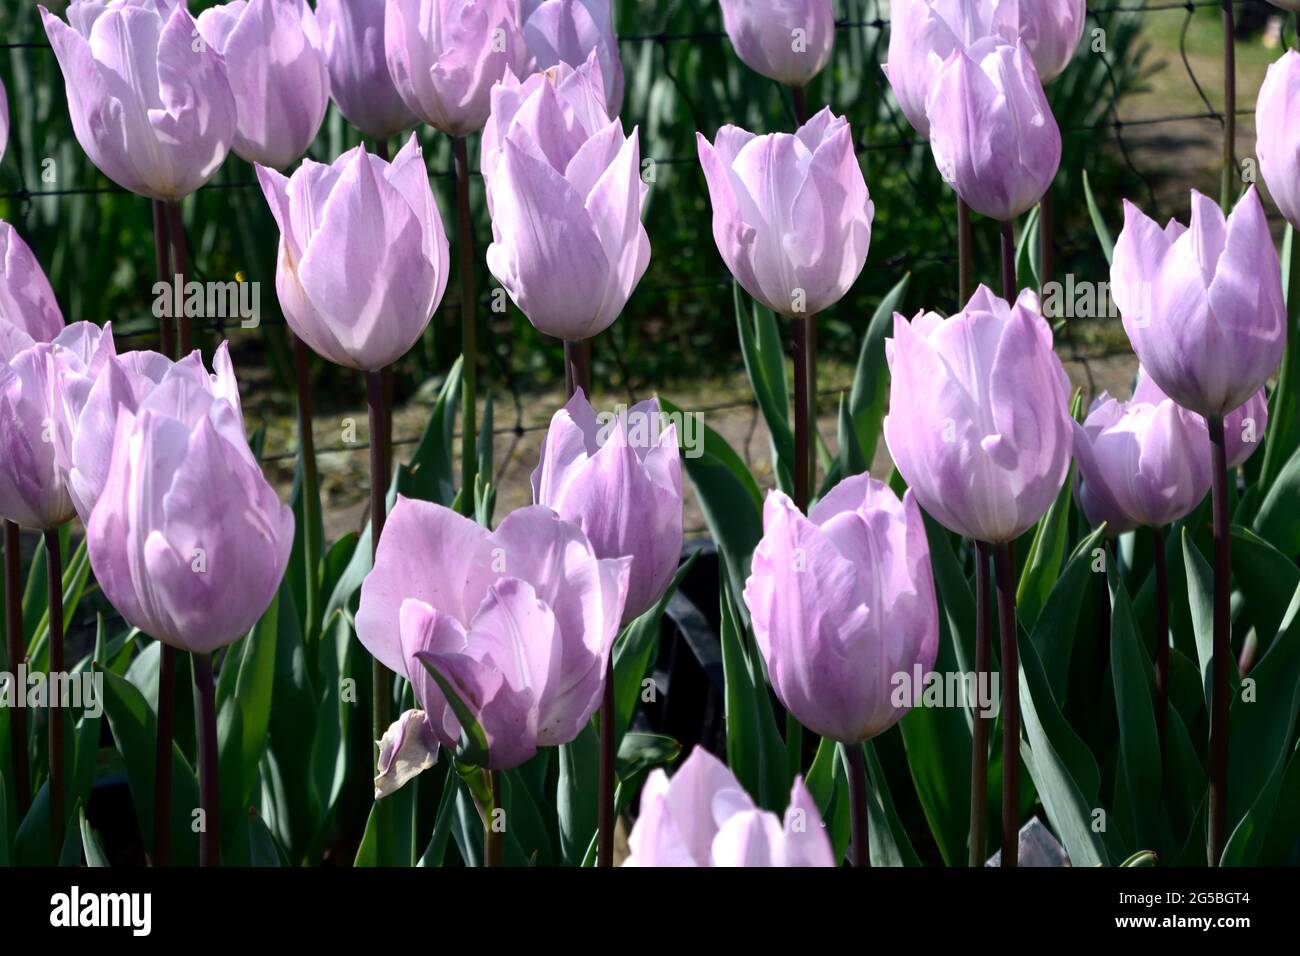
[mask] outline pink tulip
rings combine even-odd
[[[49,282],[32,251],[9,223],[0,220],[0,360],[7,359],[38,342],[48,342],[55,338],[64,327],[64,319]]]
[[[738,57],[753,70],[769,78],[794,87],[803,87],[821,71],[829,60],[834,41],[835,23],[831,0],[721,0],[724,26]]]
[[[1084,32],[1087,17],[1086,0],[1019,0],[1018,7],[1021,31],[1020,35],[1030,52],[1042,82],[1048,84],[1063,72],[1073,58]]]
[[[449,247],[419,146],[414,134],[390,164],[357,146],[326,166],[305,160],[289,179],[265,166],[257,169],[259,181],[281,232],[275,289],[291,330],[317,353],[339,365],[376,372],[404,355],[422,335],[445,292],[449,271]]]
[[[0,161],[2,161],[6,150],[10,124],[9,109],[5,87],[2,81],[0,81]]]
[[[1073,422],[1069,413],[1070,385],[1053,347],[1052,331],[1039,313],[1036,296],[1027,290],[1013,308],[981,285],[962,312],[946,320],[934,313],[920,313],[910,322],[896,313],[893,338],[885,341],[891,377],[889,410],[883,430],[892,459],[922,508],[951,531],[993,545],[1013,541],[1040,520],[1056,498],[1067,477],[1073,446]]]
[[[610,0],[524,0],[522,11],[524,23],[523,30],[534,71],[543,71],[562,64],[577,69],[593,54],[598,58],[603,86],[603,101],[609,116],[618,116],[624,95],[624,77],[617,37],[614,33]]]
[[[524,74],[528,57],[516,0],[389,0],[385,28],[386,57],[392,78],[402,100],[419,119],[450,135],[463,136],[481,129],[488,118],[491,87],[509,73]]]
[[[753,557],[753,571],[745,586],[744,598],[772,686],[784,706],[805,726],[822,736],[851,745],[876,736],[893,726],[910,709],[893,701],[896,675],[931,670],[938,650],[938,613],[923,519],[910,490],[901,502],[888,487],[864,474],[843,480],[804,517],[787,496],[777,490],[769,493],[764,509],[764,533]]]
[[[713,233],[718,250],[733,276],[752,297],[782,315],[793,317],[817,314],[836,303],[848,290],[864,268],[875,210],[856,156],[848,122],[824,109],[794,134],[756,135],[730,125],[720,129],[713,145],[697,132],[697,145],[713,208]]]
[[[528,760],[541,746],[556,746],[573,740],[587,723],[600,702],[605,671],[626,598],[631,558],[599,559],[581,530],[538,505],[511,513],[494,533],[442,506],[400,496],[386,523],[373,569],[363,584],[356,624],[359,640],[378,661],[409,680],[435,738],[453,751],[461,746],[463,726],[433,672],[437,673],[470,712],[486,737],[487,753],[467,755],[493,769],[508,769]],[[393,745],[406,764],[423,762],[407,747],[408,730],[393,730]]]
[[[159,200],[179,200],[202,186],[224,162],[236,134],[236,105],[221,54],[196,41],[198,27],[184,4],[173,0],[79,0],[68,7],[69,25],[39,6],[48,36],[63,72],[74,133],[83,150],[107,177],[130,191]]]
[[[415,125],[418,120],[399,95],[387,66],[384,41],[387,0],[317,0],[316,17],[320,27],[329,70],[331,95],[345,117],[354,126],[373,138],[384,140]]]
[[[652,770],[641,793],[639,815],[629,837],[630,854],[623,865],[633,867],[835,867],[834,853],[817,809],[801,778],[796,778],[791,793],[791,801],[783,821],[774,814],[759,809],[727,767],[699,745],[670,779],[662,769]]]
[[[531,478],[535,503],[554,509],[562,518],[581,527],[599,558],[629,556],[633,559],[622,623],[630,622],[653,606],[665,592],[678,566],[683,541],[681,464],[675,425],[662,426],[658,401],[653,399],[620,411],[619,415],[598,417],[580,387],[562,410],[555,413],[544,441],[539,463]]]
[[[988,217],[1010,222],[1039,202],[1054,180],[1061,160],[1061,135],[1024,42],[1012,46],[985,39],[972,46],[969,51],[956,50],[937,76],[927,104],[932,152],[940,172],[972,209]]]
[[[205,10],[196,21],[201,35],[224,59],[237,107],[237,132],[232,149],[246,161],[278,169],[286,168],[305,153],[319,130],[329,103],[330,87],[326,57],[315,15],[304,0],[234,0]]]
[[[1144,369],[1163,392],[1183,406],[1208,417],[1225,416],[1255,396],[1278,367],[1286,344],[1287,324],[1279,262],[1259,196],[1251,186],[1226,220],[1218,204],[1193,190],[1190,228],[1173,221],[1163,230],[1129,202],[1125,202],[1125,225],[1115,245],[1111,274],[1112,296],[1122,315],[1124,327]]]
[[[1286,219],[1300,230],[1300,53],[1290,50],[1270,66],[1257,98],[1256,114],[1257,150],[1261,173],[1270,194]]]

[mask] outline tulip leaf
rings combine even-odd
[[[1280,551],[1289,556],[1300,554],[1300,447],[1297,447],[1274,481],[1268,488],[1251,524],[1251,529],[1258,535],[1272,544]]]
[[[77,806],[77,812],[81,841],[85,857],[86,865],[91,868],[103,868],[111,866],[98,835],[88,822],[83,804]]]
[[[1231,529],[1232,540],[1231,553],[1234,575],[1244,595],[1246,608],[1254,625],[1255,634],[1261,652],[1266,650],[1280,628],[1292,596],[1300,585],[1300,571],[1293,562],[1270,544],[1243,527],[1233,525]]]
[[[460,688],[447,675],[443,675],[430,661],[427,655],[421,654],[419,658],[426,671],[431,675],[451,707],[462,729],[461,741],[456,753],[457,761],[479,767],[486,766],[490,751],[490,743],[485,731],[470,707],[466,704]]]
[[[1031,630],[1058,579],[1068,536],[1072,496],[1072,483],[1074,468],[1072,464],[1062,487],[1052,505],[1038,523],[1019,581],[1016,594],[1017,612],[1025,627]]]
[[[139,690],[126,680],[96,665],[95,672],[103,674],[105,699],[104,708],[115,743],[123,761],[141,836],[147,848],[153,848],[156,721],[154,713]],[[191,827],[194,809],[200,806],[196,776],[186,757],[174,741],[172,758],[171,835],[171,863],[176,866],[195,866],[198,858],[197,838]]]
[[[354,860],[354,867],[409,867],[415,865],[415,818],[421,779],[417,777],[395,792],[372,804],[363,835]],[[380,830],[384,829],[384,839],[380,839]],[[380,856],[381,844],[385,855]]]
[[[847,397],[841,394],[837,420],[837,431],[838,453],[830,463],[817,494],[818,499],[823,497],[845,478],[866,472],[868,468],[848,406]]]
[[[734,303],[741,351],[752,389],[771,436],[774,472],[777,476],[779,486],[788,493],[792,491],[791,469],[794,464],[794,438],[791,426],[786,377],[785,356],[781,346],[778,324],[772,312],[756,304],[749,308],[745,305],[747,297],[738,283],[733,283]]]
[[[1034,206],[1025,218],[1017,246],[1015,260],[1018,285],[1024,288],[1040,286],[1040,253],[1039,228],[1041,217],[1041,206]],[[1047,317],[1050,323],[1053,317]]]
[[[1054,583],[1030,631],[1051,690],[1057,700],[1065,700],[1078,617],[1084,596],[1092,585],[1094,553],[1103,539],[1104,527],[1094,531],[1078,545]]]
[[[9,789],[7,785],[3,770],[0,770],[0,867],[7,867],[11,865],[10,843],[11,837],[9,829]]]
[[[1111,231],[1106,222],[1097,203],[1092,189],[1087,171],[1083,170],[1082,175],[1083,189],[1086,203],[1091,221],[1098,240],[1108,264],[1113,261],[1114,241]]]
[[[457,776],[449,771],[444,778],[442,792],[438,806],[433,831],[425,851],[417,863],[417,867],[443,867],[447,844],[451,835],[458,789]]]
[[[822,737],[812,765],[805,779],[805,785],[817,806],[832,845],[833,859],[842,864],[851,839],[851,824],[847,780],[843,762],[840,758],[838,743]]]
[[[1287,763],[1283,759],[1273,767],[1260,791],[1233,830],[1224,848],[1219,866],[1254,866],[1265,847],[1265,842],[1281,796],[1287,771]]]
[[[1300,861],[1300,751],[1292,754],[1282,785],[1273,819],[1266,836],[1264,854],[1259,862],[1264,865],[1297,865]]]
[[[1213,591],[1213,572],[1192,539],[1189,529],[1183,528],[1184,563],[1186,571],[1188,596],[1200,667],[1205,701],[1208,710],[1211,702],[1214,646],[1213,619],[1214,604]],[[1234,694],[1238,683],[1235,667],[1229,667],[1230,692]]]
[[[1047,815],[1075,867],[1105,865],[1110,857],[1102,835],[1094,830],[1094,813],[1099,807],[1100,774],[1095,759],[1065,720],[1053,696],[1033,642],[1021,638],[1020,643],[1020,697],[1023,725],[1029,746],[1022,745],[1022,756]]]
[[[976,635],[976,605],[969,584],[951,545],[948,531],[923,512],[923,517],[934,575],[939,606],[946,617],[958,668],[967,673],[974,671]]]
[[[727,738],[727,762],[739,781],[760,806],[773,811],[783,809],[788,801],[789,777],[784,745],[776,731],[767,683],[755,680],[755,670],[742,643],[742,633],[735,604],[728,591],[725,566],[720,598],[722,619],[720,629],[725,687],[724,691]]]
[[[878,759],[873,740],[861,744],[865,753],[868,779],[868,805],[870,856],[872,866],[899,867],[918,867],[920,863],[896,810],[883,769]]]
[[[615,687],[615,713],[618,738],[622,738],[630,724],[643,688],[643,682],[654,663],[658,653],[663,615],[698,558],[699,552],[695,550],[681,563],[668,587],[655,605],[624,628],[616,640],[613,650],[613,668]]]
[[[762,536],[762,516],[763,498],[757,484],[742,460],[716,431],[704,424],[703,429],[703,448],[697,458],[685,453],[682,462],[694,488],[711,535],[729,571],[729,584],[735,594],[742,593],[754,550]],[[667,414],[678,416],[683,414],[681,409],[668,400],[661,398],[661,407]],[[737,609],[742,621],[748,623],[748,610],[742,606]]]
[[[460,403],[463,360],[459,356],[448,372],[428,421],[413,450],[408,464],[398,466],[395,481],[396,491],[404,496],[432,502],[446,506],[451,505],[457,493],[454,471],[459,458],[453,445],[454,428]],[[460,489],[460,494],[472,494],[474,489]]]
[[[65,566],[62,578],[64,625],[73,620],[90,573],[86,539],[83,538],[79,546]],[[48,644],[49,630],[48,611],[42,604],[42,611],[30,644],[29,655],[29,667],[48,668]]]
[[[1140,641],[1129,598],[1116,569],[1111,568],[1110,579],[1113,601],[1110,659],[1120,736],[1119,765],[1132,813],[1131,829],[1139,847],[1153,847],[1164,844],[1159,838],[1162,820],[1162,761],[1148,672],[1151,666]]]
[[[879,304],[870,321],[860,350],[850,393],[848,409],[855,429],[865,468],[870,468],[875,459],[889,392],[889,379],[884,342],[892,334],[894,313],[902,308],[910,282],[911,274],[907,272],[885,296]]]
[[[600,739],[593,725],[590,721],[573,741],[559,747],[559,773],[556,802],[562,860],[567,865],[579,865],[598,823]]]
[[[1234,689],[1229,717],[1231,746],[1229,752],[1228,823],[1230,832],[1237,827],[1256,801],[1281,773],[1289,751],[1300,705],[1300,590],[1296,590],[1277,636],[1240,686]],[[1262,808],[1252,826],[1265,830],[1273,808]],[[1258,853],[1258,847],[1253,845],[1249,851],[1243,850],[1243,857],[1249,859]]]
[[[629,780],[646,771],[675,762],[681,754],[682,747],[679,741],[667,735],[653,733],[633,732],[625,735],[621,742],[616,758],[616,772],[619,780]]]
[[[1271,397],[1263,463],[1257,487],[1271,492],[1284,467],[1300,447],[1300,234],[1292,224],[1286,227],[1282,256],[1283,276],[1288,316],[1288,335],[1277,386]]]

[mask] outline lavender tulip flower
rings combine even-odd
[[[1015,43],[1021,30],[1017,7],[1012,3],[996,0],[892,0],[890,7],[890,36],[887,63],[883,68],[901,108],[910,123],[922,139],[930,138],[930,122],[927,116],[927,103],[937,77],[954,52],[968,50],[974,44],[991,36],[1008,43]]]
[[[1112,537],[1138,527],[1161,527],[1187,515],[1206,497],[1211,485],[1209,437],[1203,419],[1166,397],[1147,376],[1143,376],[1130,402],[1122,403],[1103,392],[1093,404],[1083,425],[1075,424],[1074,450],[1078,468],[1075,479],[1076,497],[1089,521],[1094,527],[1105,522]]]
[[[205,655],[244,636],[263,614],[276,593],[287,564],[294,535],[294,516],[267,482],[248,445],[237,410],[203,386],[179,375],[143,402],[138,411],[119,410],[106,482],[87,524],[88,557],[96,579],[108,599],[131,625],[177,649]]]
[[[508,769],[528,760],[539,748],[573,741],[599,705],[606,665],[626,599],[631,558],[599,559],[581,529],[538,505],[511,513],[494,533],[444,507],[399,496],[381,537],[373,570],[364,581],[355,625],[362,644],[383,665],[410,680],[432,736],[453,751],[461,746],[463,727],[438,680],[452,689],[486,735],[487,753],[471,755],[490,769]],[[425,731],[419,726],[394,729],[390,750],[404,766],[425,762],[410,747]]]
[[[107,177],[127,190],[158,200],[178,200],[198,189],[215,173],[225,159],[236,135],[236,104],[220,54],[195,41],[197,26],[184,4],[173,0],[79,0],[68,8],[69,25],[39,6],[50,41],[63,72],[74,133],[83,150]]]
[[[574,105],[575,94],[562,93],[549,78],[499,95],[497,102],[523,97],[506,128],[486,143],[485,176],[491,201],[493,241],[486,254],[489,269],[536,328],[559,339],[578,341],[596,335],[614,322],[649,264],[650,243],[640,218],[649,187],[641,180],[638,130],[626,137],[617,118],[594,130],[602,114],[592,111],[584,116]],[[568,74],[559,69],[554,80],[564,83]]]
[[[282,170],[303,155],[317,135],[329,103],[330,87],[325,53],[316,19],[306,0],[235,0],[202,11],[197,22],[201,37],[224,58],[237,106],[237,130],[232,149],[246,161]]]
[[[1290,50],[1270,66],[1257,98],[1256,114],[1257,150],[1262,175],[1270,193],[1283,215],[1295,228],[1300,229],[1300,53]]]
[[[60,391],[61,369],[77,369],[91,377],[101,368],[113,347],[111,332],[82,321],[64,329],[50,342],[37,342],[8,357],[0,358],[0,517],[30,528],[44,530],[57,527],[76,514],[57,460],[56,422],[62,397]]]
[[[794,87],[803,87],[823,69],[829,59],[834,41],[835,24],[831,0],[720,0],[725,29],[739,58],[753,70],[769,78]]]
[[[5,360],[36,343],[52,341],[64,327],[64,320],[51,286],[32,251],[9,223],[0,220],[0,360]]]
[[[527,63],[527,48],[522,34],[517,0],[390,0],[386,10],[385,49],[390,73],[401,98],[420,120],[450,135],[463,136],[481,129],[489,116],[490,89],[508,73],[523,74]]]
[[[213,374],[208,374],[198,350],[175,362],[154,351],[139,351],[108,355],[101,368],[88,375],[80,368],[61,368],[60,390],[65,400],[56,418],[56,455],[78,515],[87,522],[106,485],[119,416],[125,412],[138,415],[146,409],[180,419],[188,417],[183,404],[200,392],[215,421],[232,435],[245,433],[238,388],[226,341],[221,343],[213,357]]]
[[[562,63],[574,69],[582,66],[593,53],[598,59],[603,86],[604,106],[610,116],[618,116],[624,93],[624,76],[617,38],[614,33],[610,0],[524,0],[522,10],[524,22],[523,30],[534,71],[544,71]]]
[[[773,813],[759,809],[728,768],[704,748],[697,746],[671,778],[661,769],[654,770],[647,779],[641,795],[639,815],[629,837],[630,854],[623,865],[631,867],[835,867],[833,852],[819,813],[801,778],[796,778],[792,788],[790,804],[783,821]]]
[[[376,371],[399,359],[419,339],[445,292],[449,269],[449,247],[418,143],[413,135],[390,165],[357,146],[326,166],[305,159],[290,179],[262,166],[256,172],[281,233],[276,281],[279,300],[291,329],[317,353],[341,366]]]
[[[977,212],[1000,221],[1011,221],[1041,201],[1058,171],[1062,147],[1060,133],[1032,61],[1022,41],[1013,46],[987,39],[953,53],[936,79],[927,103],[932,151],[939,170],[965,203]]]
[[[1063,72],[1072,60],[1084,32],[1087,17],[1086,0],[1019,0],[1018,9],[1020,24],[1020,35],[1030,52],[1042,83],[1049,83]]]
[[[630,622],[653,606],[665,592],[677,568],[683,541],[681,464],[675,424],[663,427],[658,400],[652,399],[612,414],[597,415],[580,387],[551,421],[532,480],[534,502],[554,509],[562,518],[581,527],[596,554],[606,559],[629,555],[633,560],[622,623]]]
[[[322,36],[329,72],[331,95],[346,119],[354,126],[375,139],[384,140],[415,125],[419,121],[399,95],[387,66],[384,42],[387,0],[317,0],[316,16]]]
[[[865,266],[875,209],[855,154],[851,131],[847,122],[824,108],[794,134],[755,135],[733,126],[722,126],[713,145],[697,132],[697,147],[713,206],[713,234],[720,254],[735,278],[752,297],[781,315],[795,317],[817,314],[835,303],[846,293]]]
[[[10,118],[6,90],[4,84],[0,80],[0,161],[2,161],[6,150],[10,125]]]
[[[997,544],[1015,540],[1043,517],[1067,478],[1073,445],[1073,422],[1069,413],[1069,381],[1053,348],[1051,329],[1038,312],[1036,297],[1027,290],[1013,308],[982,285],[961,313],[947,320],[933,313],[919,313],[911,322],[895,313],[893,338],[886,340],[886,354],[891,374],[890,404],[883,428],[890,455],[923,509],[950,530],[982,542]]]
[[[1266,389],[1262,388],[1243,404],[1225,417],[1225,437],[1228,468],[1233,468],[1244,464],[1258,449],[1267,431],[1268,417],[1268,398]]]
[[[1164,393],[1183,406],[1208,417],[1221,417],[1241,406],[1259,391],[1280,364],[1286,341],[1287,325],[1279,262],[1257,191],[1251,186],[1226,220],[1217,203],[1193,190],[1190,229],[1172,221],[1164,230],[1126,200],[1124,228],[1116,242],[1111,272],[1112,296],[1122,315],[1124,327],[1144,369]]]
[[[901,502],[888,487],[864,474],[841,481],[804,517],[784,493],[771,491],[764,506],[764,535],[754,553],[753,568],[743,594],[776,696],[799,721],[819,735],[851,745],[875,737],[897,723],[909,710],[892,699],[897,674],[929,673],[938,650],[938,612],[925,532],[918,506],[910,490]]]

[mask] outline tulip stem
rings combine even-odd
[[[852,867],[868,869],[871,865],[869,831],[868,800],[869,782],[864,755],[864,742],[840,744],[847,769],[850,804],[851,837],[850,846]]]
[[[794,114],[796,129],[802,127],[807,121],[807,111],[805,89],[801,86],[794,86],[792,89],[792,95],[794,110]]]
[[[462,136],[453,138],[453,150],[457,198],[462,347],[462,456],[461,481],[463,513],[469,517],[475,514],[477,467],[476,415],[477,389],[477,339],[474,264],[474,241],[470,202],[470,190],[467,139]]]
[[[170,829],[176,657],[176,649],[160,642],[155,749],[155,778],[153,816],[153,845],[152,864],[157,867],[167,867],[170,861]],[[170,263],[172,249],[169,225],[169,211],[166,203],[155,199],[152,203],[157,280],[169,283],[174,279]],[[164,355],[174,361],[177,357],[176,333],[172,318],[163,317],[160,323],[160,345]]]
[[[215,694],[211,654],[192,654],[195,691],[195,707],[199,768],[200,802],[203,819],[203,828],[201,832],[199,860],[201,867],[214,867],[220,864],[220,804],[218,739],[216,723]]]
[[[25,658],[22,625],[22,582],[20,532],[18,524],[4,520],[4,583],[7,655],[7,667],[16,675]],[[18,819],[25,818],[30,802],[30,774],[28,748],[28,735],[25,708],[15,707],[10,710],[11,726],[11,752]]]
[[[1168,608],[1169,600],[1167,565],[1163,530],[1159,526],[1152,528],[1156,582],[1156,612],[1157,618],[1155,655],[1156,671],[1156,717],[1160,750],[1162,758],[1165,750],[1168,704],[1169,638]]]
[[[958,310],[965,307],[973,292],[973,246],[970,207],[959,197],[957,201],[958,215]]]
[[[983,698],[983,690],[988,687],[991,661],[990,599],[991,595],[990,566],[990,546],[983,542],[976,542],[977,565],[976,570],[976,685],[980,693],[974,707],[973,722],[970,809],[970,829],[968,866],[979,867],[984,865],[987,818],[988,745],[990,727],[988,715],[990,701]]]
[[[500,772],[496,770],[488,770],[492,799],[488,815],[484,821],[484,866],[492,868],[503,867],[504,853],[503,833],[498,830],[496,824],[497,818],[496,811],[502,808]]]
[[[794,503],[800,511],[806,514],[811,498],[815,469],[815,440],[813,436],[814,413],[812,395],[815,361],[813,341],[815,317],[807,316],[793,320],[792,358],[794,369],[795,443],[794,482],[795,488]]]
[[[1225,214],[1230,212],[1233,202],[1233,182],[1236,175],[1235,143],[1236,131],[1236,99],[1235,24],[1233,0],[1221,0],[1222,20],[1224,35],[1223,61],[1224,67],[1224,131],[1221,205]]]
[[[1016,249],[1014,233],[1014,226],[1011,221],[1001,222],[1001,274],[1003,290],[1003,298],[1010,304],[1014,304],[1018,290],[1016,272]]]
[[[389,437],[387,433],[386,396],[383,370],[366,372],[369,425],[370,500],[372,561],[376,557],[386,518],[386,494],[390,469],[388,458]],[[372,663],[372,724],[376,766],[378,762],[379,743],[391,722],[391,683],[389,671],[377,658]],[[387,825],[383,816],[377,830],[377,858],[382,866],[387,860]],[[388,813],[387,803],[381,803],[376,808],[376,813],[383,815]]]
[[[48,702],[50,832],[54,864],[58,863],[62,848],[65,825],[67,821],[64,806],[64,724],[60,701],[51,693]],[[58,528],[44,531],[48,587],[48,671],[52,681],[61,679],[64,668],[64,634],[61,549]]]
[[[1213,653],[1209,753],[1209,864],[1218,866],[1226,838],[1226,824],[1229,742],[1229,669],[1231,661],[1230,630],[1230,555],[1227,451],[1223,417],[1215,416],[1206,418],[1212,449],[1212,483],[1214,563]]]
[[[1052,192],[1050,184],[1040,201],[1038,226],[1039,234],[1039,266],[1038,273],[1040,297],[1045,296],[1045,288],[1052,281],[1054,265],[1053,226],[1053,213]],[[1048,317],[1049,325],[1054,317]]]
[[[320,584],[319,575],[322,544],[320,531],[321,511],[318,468],[314,445],[313,416],[310,388],[310,352],[308,346],[294,334],[294,350],[297,396],[299,453],[301,472],[302,528],[305,566],[305,610],[306,632],[310,640],[320,623],[319,594]]]
[[[188,251],[179,200],[167,203],[173,269],[180,281],[184,283],[188,267]],[[179,357],[187,356],[193,348],[191,319],[185,310],[181,308],[177,317],[179,333]]]
[[[1002,755],[1002,838],[1001,867],[1018,867],[1019,819],[1019,752],[1020,726],[1017,628],[1011,544],[1003,543],[993,547],[998,600],[1001,649],[1003,750]]]

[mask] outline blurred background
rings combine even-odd
[[[787,91],[743,67],[729,47],[716,0],[613,0],[627,80],[623,124],[640,129],[643,157],[655,161],[646,221],[653,249],[651,266],[620,320],[593,343],[595,391],[607,403],[663,394],[687,409],[704,409],[706,421],[740,451],[762,482],[770,483],[766,437],[739,360],[731,280],[713,244],[709,201],[696,156],[695,131],[711,137],[728,122],[759,132],[792,129],[794,111]],[[1104,282],[1108,272],[1083,196],[1082,171],[1086,167],[1100,213],[1117,233],[1124,196],[1162,217],[1186,216],[1188,185],[1218,196],[1223,76],[1219,0],[1093,0],[1083,45],[1070,68],[1048,91],[1065,141],[1062,167],[1054,188],[1057,278]],[[61,74],[44,35],[35,0],[7,0],[0,8],[0,76],[8,88],[13,126],[8,151],[0,165],[0,217],[15,224],[46,268],[68,321],[111,321],[122,349],[154,347],[152,227],[149,202],[116,188],[85,159],[72,133]],[[833,59],[807,92],[811,111],[827,105],[850,120],[877,213],[867,267],[849,295],[819,323],[826,440],[833,446],[835,391],[847,385],[868,320],[883,296],[908,272],[913,275],[902,311],[953,309],[956,297],[955,200],[934,167],[927,143],[916,142],[880,71],[888,49],[889,0],[835,0],[838,31]],[[261,283],[261,323],[256,329],[206,323],[196,340],[208,355],[220,339],[229,337],[250,428],[257,428],[267,467],[285,490],[293,478],[294,414],[290,341],[273,292],[278,233],[250,167],[233,154],[212,182],[184,203],[195,279]],[[493,283],[482,258],[491,234],[480,185],[474,185],[483,348],[480,382],[493,393],[501,512],[524,502],[543,428],[562,399],[560,344],[537,333],[517,310],[491,311]],[[364,521],[366,422],[360,376],[317,360],[313,370],[328,538]],[[460,341],[456,278],[424,338],[398,367],[395,436],[400,446],[418,435]],[[1058,336],[1062,358],[1087,397],[1103,388],[1126,392],[1134,366],[1119,322],[1093,319],[1069,321]],[[1238,7],[1239,158],[1253,156],[1253,103],[1265,70],[1291,35],[1276,9],[1260,0],[1243,0]],[[455,222],[449,139],[426,129],[420,134],[444,221]],[[332,107],[310,156],[326,163],[361,140]],[[996,226],[975,218],[976,277],[992,282],[997,274]],[[704,530],[692,504],[687,529]],[[210,2],[190,2],[195,14]]]

